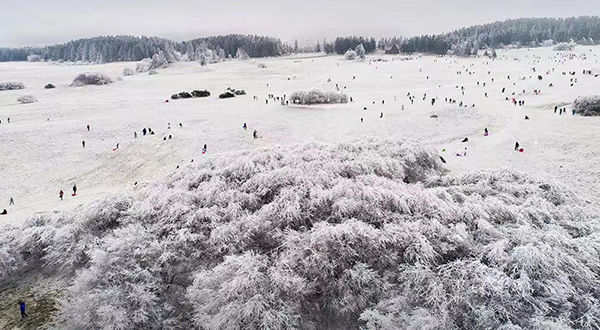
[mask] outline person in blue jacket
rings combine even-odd
[[[22,318],[27,317],[29,316],[26,313],[26,303],[24,301],[20,301],[19,303],[21,315]]]

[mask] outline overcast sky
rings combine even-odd
[[[397,0],[298,0],[294,1],[276,0],[211,0],[53,0],[0,0],[0,46],[44,45],[65,42],[76,38],[118,34],[158,36],[181,40],[210,35],[234,33],[268,35],[278,37],[285,41],[296,39],[305,40],[319,40],[325,37],[331,38],[340,35],[389,36],[407,36],[445,32],[462,26],[520,17],[561,17],[599,14],[600,10],[600,0]]]

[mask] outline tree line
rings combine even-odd
[[[445,54],[449,52],[459,55],[471,55],[480,49],[491,48],[500,48],[511,45],[518,46],[536,47],[548,43],[556,43],[573,41],[582,44],[600,44],[600,16],[581,16],[566,18],[529,18],[513,19],[463,28],[446,34],[417,36],[404,41],[401,47],[402,51],[407,53],[420,52],[424,53]]]
[[[215,56],[230,57],[236,57],[239,47],[251,57],[281,56],[283,49],[280,39],[261,36],[232,34],[223,36],[200,38],[189,41],[178,42],[163,38],[154,37],[116,36],[105,36],[83,39],[73,40],[63,44],[41,47],[5,48],[0,48],[0,62],[19,61],[59,61],[78,62],[76,61],[99,63],[122,61],[138,61],[163,53],[169,62],[186,58],[195,60],[207,51],[211,51]]]

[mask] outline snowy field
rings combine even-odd
[[[600,186],[600,118],[572,116],[569,105],[578,96],[600,94],[600,78],[581,74],[584,69],[599,71],[599,47],[579,46],[572,53],[577,55],[571,59],[548,48],[498,51],[498,60],[425,56],[404,60],[404,56],[372,55],[364,62],[346,61],[340,56],[305,58],[288,57],[245,61],[231,61],[202,67],[197,63],[176,63],[155,75],[137,74],[104,86],[69,87],[72,80],[82,72],[101,72],[117,79],[127,67],[135,68],[135,63],[116,63],[87,66],[58,66],[45,63],[0,63],[0,82],[24,82],[26,90],[0,91],[0,209],[8,209],[8,215],[0,217],[0,223],[20,223],[35,213],[72,209],[112,193],[163,177],[191,161],[198,162],[224,152],[311,141],[338,142],[363,137],[410,139],[437,150],[447,161],[446,167],[456,174],[467,170],[505,167],[554,178],[594,204]],[[276,96],[315,89],[335,92],[336,84],[355,101],[344,105],[283,106],[274,100],[265,101],[270,93]],[[172,93],[206,88],[212,93],[211,97],[166,101]],[[247,90],[248,95],[227,99],[217,98],[228,87]],[[38,103],[20,104],[16,99],[23,95],[35,95]],[[508,97],[526,101],[525,106],[516,106],[504,99]],[[156,135],[142,136],[141,129],[151,127]],[[556,105],[567,108],[567,114],[553,113]],[[71,197],[71,188],[75,183],[79,189],[77,197]],[[524,149],[523,153],[513,151],[516,140]],[[66,192],[64,202],[58,199],[60,189]],[[47,83],[55,83],[56,89],[43,89]],[[406,96],[409,92],[416,97],[413,105]],[[445,98],[457,99],[457,104],[445,103]],[[201,148],[208,145],[208,152],[202,156]],[[381,57],[387,62],[369,62]],[[251,138],[256,128],[260,138]],[[257,68],[258,63],[265,63],[267,68]],[[490,136],[482,136],[487,126]],[[534,89],[542,90],[540,95],[534,95]],[[456,157],[466,149],[468,155]],[[16,204],[8,206],[10,196]],[[433,97],[437,98],[435,105],[430,105]],[[462,100],[468,107],[458,107]],[[562,73],[576,71],[574,76]],[[162,139],[172,134],[171,141]],[[113,151],[118,142],[121,148]]]

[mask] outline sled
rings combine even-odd
[[[72,195],[73,197],[77,196],[76,193],[73,193]]]
[[[112,151],[114,151],[118,150],[118,148],[113,148]]]
[[[524,149],[522,148],[518,150],[520,151],[518,152],[524,152]]]
[[[484,135],[486,138],[489,134],[488,133],[484,133]]]

